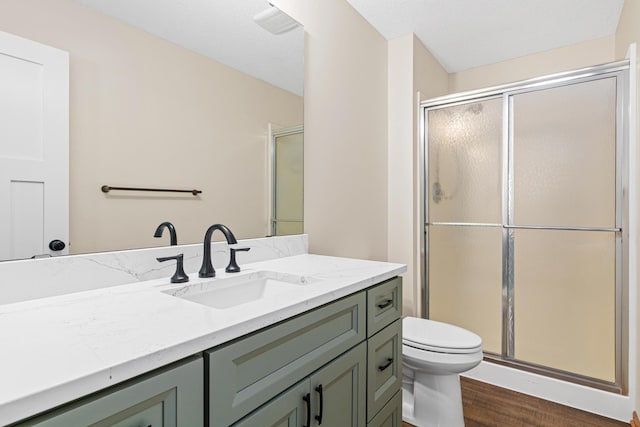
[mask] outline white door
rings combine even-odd
[[[69,56],[66,52],[6,33],[0,32],[0,260],[29,258],[40,255],[55,255],[68,253],[68,202],[69,78]]]

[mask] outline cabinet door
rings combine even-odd
[[[317,426],[321,425],[329,427],[364,427],[366,423],[366,342],[359,345],[327,365],[311,376],[311,391],[312,425]]]
[[[282,392],[328,363],[366,338],[366,294],[361,292],[266,329],[227,345],[205,352],[209,383],[208,393],[209,415],[209,427],[226,427],[241,419]]]
[[[233,425],[233,427],[298,427],[304,425],[309,425],[308,421],[310,408],[309,380],[307,379],[297,384],[282,394]]]
[[[204,384],[203,360],[200,356],[148,374],[85,399],[50,413],[20,424],[17,426],[60,427],[85,426],[90,427],[127,427],[136,426],[169,427],[202,426],[204,422],[204,398],[203,394]]]
[[[367,427],[402,427],[402,391],[398,391],[396,394],[383,408],[367,425]]]
[[[402,321],[398,319],[368,340],[368,364],[367,419],[371,420],[394,395],[400,390],[402,383]]]

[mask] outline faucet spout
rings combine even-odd
[[[164,227],[168,229],[170,233],[170,244],[173,246],[177,245],[177,236],[175,228],[171,222],[165,221],[159,225],[155,231],[154,236],[155,238],[159,238],[163,235]]]
[[[237,240],[229,228],[222,224],[214,224],[207,229],[204,239],[204,245],[203,260],[201,268],[199,271],[199,277],[203,278],[206,277],[215,277],[215,270],[211,261],[211,239],[213,232],[217,230],[221,231],[224,235],[228,244],[237,244]]]

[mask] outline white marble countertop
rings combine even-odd
[[[231,275],[218,271],[216,279],[199,279],[196,273],[188,272],[191,280],[187,285],[197,286],[205,281],[223,280],[231,276],[250,275],[263,270],[306,277],[311,282],[283,295],[269,297],[222,310],[181,299],[163,292],[181,289],[185,284],[170,284],[168,278],[130,284],[11,304],[0,305],[0,425],[6,425],[176,361],[360,290],[405,272],[406,265],[313,255],[306,254],[241,265],[243,272]]]

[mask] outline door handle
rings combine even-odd
[[[318,426],[322,424],[323,412],[323,390],[322,383],[315,388],[315,391],[319,393],[320,404],[320,408],[319,415],[316,415],[315,418],[318,422]]]
[[[63,250],[66,246],[64,242],[60,240],[56,239],[50,241],[49,245],[48,245],[50,250],[55,251],[59,251]]]
[[[310,420],[311,415],[310,398],[310,393],[308,393],[304,396],[303,397],[303,401],[305,402],[306,410],[306,423],[307,424],[302,427],[311,427],[311,418]]]

